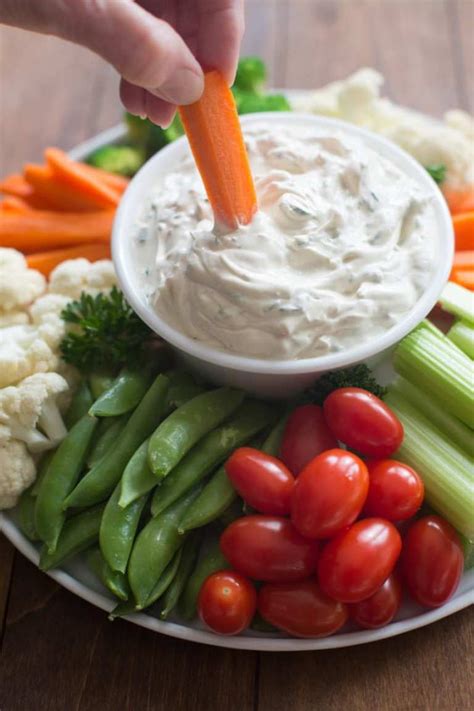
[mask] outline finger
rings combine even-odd
[[[176,105],[168,103],[148,92],[145,93],[145,108],[146,116],[154,123],[164,129],[168,127],[172,122],[177,109]]]
[[[224,75],[229,84],[234,82],[241,42],[244,31],[244,10],[242,0],[200,0],[198,4],[200,16],[196,54],[198,60],[204,68],[212,68],[219,69]]]
[[[199,64],[183,40],[171,26],[155,17],[131,0],[97,0],[91,1],[68,3],[69,22],[65,23],[63,36],[90,48],[109,61],[130,84],[134,84],[173,104],[191,104],[200,97],[203,89],[203,75]]]
[[[131,83],[122,78],[120,84],[120,98],[126,110],[133,114],[142,118],[146,118],[146,90]]]

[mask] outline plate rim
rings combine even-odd
[[[358,630],[321,638],[289,638],[262,636],[238,636],[232,637],[220,636],[202,629],[167,621],[162,621],[150,615],[138,613],[122,618],[132,623],[158,633],[186,641],[233,649],[276,652],[324,650],[349,647],[379,641],[427,626],[474,604],[474,570],[465,571],[463,575],[468,577],[468,589],[454,597],[441,607],[425,611],[413,617],[397,621],[376,630]],[[112,598],[94,590],[63,569],[46,571],[46,574],[67,590],[105,612],[110,612],[116,604]],[[91,152],[107,144],[121,140],[126,134],[126,123],[122,122],[101,132],[73,147],[68,153],[75,160],[82,160]],[[7,512],[0,512],[0,530],[16,549],[37,567],[40,555],[33,544],[25,537]],[[305,90],[282,90],[289,95],[306,93]]]

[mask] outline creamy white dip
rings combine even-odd
[[[416,302],[430,280],[433,262],[434,211],[426,194],[397,167],[354,138],[305,127],[261,122],[245,128],[245,137],[258,195],[259,209],[251,224],[224,235],[214,233],[210,207],[191,156],[184,160],[158,184],[147,200],[133,238],[132,253],[144,297],[165,321],[184,334],[210,346],[235,354],[268,359],[295,359],[313,357],[354,347],[391,328]]]

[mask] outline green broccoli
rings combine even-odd
[[[184,128],[181,121],[178,112],[175,116],[169,127],[163,130],[167,143],[170,143],[184,135]]]
[[[381,399],[385,394],[386,389],[378,384],[369,367],[364,364],[360,364],[347,368],[333,371],[326,373],[319,378],[312,387],[303,394],[303,402],[322,405],[326,397],[334,390],[344,387],[358,387],[367,390]]]
[[[246,57],[239,60],[238,67],[235,80],[234,87],[239,90],[252,93],[260,93],[266,81],[267,75],[265,64],[259,57]]]
[[[289,102],[284,95],[276,94],[259,95],[248,92],[241,91],[233,88],[233,92],[237,108],[239,114],[244,114],[271,111],[287,111],[291,109]]]
[[[136,173],[146,160],[146,154],[144,149],[138,146],[116,145],[110,145],[99,148],[88,157],[87,162],[91,165],[109,172],[131,177]]]
[[[131,144],[135,145],[145,150],[147,157],[149,157],[158,151],[163,147],[169,143],[164,130],[160,127],[154,124],[148,119],[143,119],[127,112],[125,118],[128,130],[128,138]]]

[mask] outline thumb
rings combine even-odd
[[[59,27],[59,34],[96,52],[115,67],[128,82],[143,88],[158,97],[172,104],[189,104],[198,100],[203,90],[203,73],[199,64],[183,40],[170,25],[147,12],[132,0],[115,0],[111,2],[82,0],[69,4],[70,16],[64,28]]]

